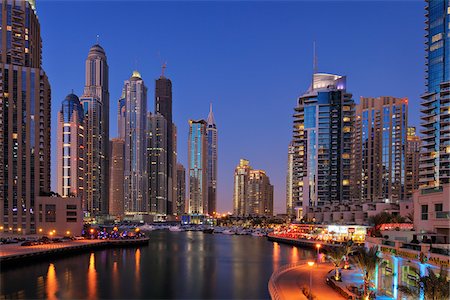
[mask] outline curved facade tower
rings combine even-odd
[[[47,76],[41,66],[42,46],[39,21],[35,11],[34,1],[21,1],[11,0],[0,2],[1,15],[0,24],[0,140],[0,225],[11,233],[18,233],[31,234],[36,232],[36,212],[35,201],[39,194],[50,191],[50,130],[51,102],[50,87]]]
[[[62,103],[61,109],[58,115],[57,142],[57,191],[62,197],[77,196],[81,197],[84,203],[85,166],[84,155],[84,112],[78,97],[74,94],[69,94]]]
[[[97,44],[91,47],[86,60],[86,74],[84,92],[81,100],[86,116],[86,135],[87,139],[86,144],[86,156],[87,160],[86,165],[86,204],[85,209],[92,216],[108,214],[109,168],[108,158],[109,150],[109,102],[108,79],[108,67],[106,55],[104,49]]]

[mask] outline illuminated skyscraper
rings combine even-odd
[[[40,193],[50,192],[50,133],[51,103],[50,86],[46,74],[42,68],[41,53],[42,46],[39,21],[35,10],[34,1],[21,1],[12,0],[1,2],[0,36],[1,40],[0,47],[0,169],[0,225],[11,232],[36,233],[36,211],[35,202]]]
[[[293,143],[294,147],[294,165],[293,186],[294,202],[305,212],[308,207],[322,206],[326,204],[341,203],[350,200],[350,158],[352,138],[354,111],[354,102],[351,94],[346,92],[346,77],[332,74],[314,73],[312,84],[306,93],[300,97],[294,115]]]
[[[422,97],[422,117],[422,147],[420,163],[420,187],[424,188],[431,187],[438,187],[441,185],[449,183],[450,173],[450,60],[450,27],[449,0],[427,0],[426,11],[426,32],[425,36],[426,40],[425,44],[426,48],[426,90]]]
[[[77,196],[81,198],[84,205],[85,187],[85,155],[84,132],[84,112],[78,97],[74,94],[69,94],[62,103],[61,109],[58,115],[57,140],[57,191],[62,197]]]
[[[124,89],[126,96],[125,132],[124,177],[124,209],[126,214],[137,215],[148,213],[149,209],[147,199],[147,190],[148,186],[147,179],[147,172],[146,168],[147,164],[146,128],[147,114],[147,88],[144,83],[139,72],[134,71],[131,78],[125,81]]]
[[[406,180],[405,176],[405,148],[407,137],[408,99],[385,96],[376,98],[367,98],[361,97],[360,102],[356,107],[356,114],[352,153],[352,175],[351,179],[352,191],[352,198],[362,202],[382,202],[397,203],[401,200],[406,200],[405,189]]]
[[[247,214],[246,208],[248,196],[248,186],[247,184],[249,179],[250,173],[251,168],[248,160],[244,159],[240,159],[239,165],[235,168],[234,177],[234,182],[233,205],[233,214],[236,216],[243,216]]]
[[[292,141],[291,141],[288,148],[288,160],[287,165],[286,186],[286,214],[289,216],[294,216],[295,214],[293,199],[293,167],[294,151],[294,147]]]
[[[167,143],[166,147],[166,167],[167,169],[165,173],[167,174],[166,182],[167,196],[166,213],[169,215],[173,213],[173,199],[175,196],[174,188],[176,184],[176,142],[175,133],[176,131],[172,122],[172,84],[171,80],[165,77],[164,73],[166,66],[163,65],[161,76],[155,81],[155,114],[161,114],[166,119],[167,123],[166,139]]]
[[[188,180],[189,191],[188,210],[188,214],[207,214],[208,210],[208,200],[207,177],[207,122],[203,120],[189,120],[188,158],[188,165],[189,169]]]
[[[167,128],[168,127],[166,119],[159,113],[154,114],[148,113],[147,120],[147,157],[148,187],[148,201],[151,214],[152,213],[165,216],[167,214],[168,196],[167,173],[168,172],[167,165]]]
[[[217,141],[217,129],[214,117],[212,110],[212,103],[210,106],[210,111],[207,120],[207,130],[208,152],[208,163],[207,167],[208,185],[208,214],[211,215],[216,211],[217,196],[216,192],[217,188]]]
[[[405,198],[408,200],[412,199],[412,196],[415,190],[418,190],[419,186],[419,175],[420,153],[421,141],[419,136],[416,133],[416,127],[408,127],[407,132],[407,139],[405,153]]]
[[[124,148],[124,140],[119,138],[117,139],[112,139],[110,142],[110,188],[109,215],[116,216],[120,217],[124,215]]]
[[[186,174],[184,166],[178,162],[177,167],[177,182],[176,189],[177,193],[176,202],[176,207],[175,212],[177,215],[181,215],[185,213],[186,209]]]
[[[108,202],[109,190],[109,164],[108,160],[109,150],[109,107],[108,76],[108,67],[106,55],[104,49],[96,43],[89,51],[86,61],[86,72],[84,92],[80,99],[84,109],[86,121],[85,119],[86,151],[86,203],[85,210],[92,216],[107,214],[109,206]]]
[[[118,109],[117,120],[118,136],[121,140],[125,138],[125,127],[126,103],[126,97],[125,90],[122,90],[122,93],[120,98],[118,102]]]

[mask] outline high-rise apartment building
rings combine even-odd
[[[0,36],[1,40],[0,49],[0,106],[0,225],[11,232],[36,233],[36,211],[35,202],[40,193],[50,192],[50,132],[51,104],[50,85],[42,67],[41,54],[42,46],[39,21],[35,10],[34,1],[25,1],[11,0],[1,2]]]
[[[120,98],[118,101],[118,109],[117,120],[118,136],[121,140],[125,138],[125,125],[126,105],[126,96],[125,91],[123,88],[122,93]]]
[[[176,144],[175,131],[172,119],[172,81],[164,76],[165,64],[163,67],[161,76],[155,81],[155,114],[159,113],[166,119],[167,123],[166,139],[167,143],[166,156],[167,179],[166,187],[167,191],[167,196],[166,213],[169,215],[173,213],[173,198],[175,197],[174,188],[176,184]]]
[[[309,207],[322,206],[326,204],[346,202],[350,199],[350,157],[351,151],[354,111],[354,102],[351,94],[346,91],[346,77],[332,74],[317,73],[313,74],[313,81],[307,92],[298,99],[298,104],[295,109],[294,118],[293,142],[294,148],[294,169],[293,188],[294,200],[304,211]]]
[[[84,112],[78,97],[73,93],[68,95],[62,103],[61,109],[58,115],[57,140],[57,193],[63,197],[76,196],[81,198],[84,205],[85,187],[85,161],[84,126]]]
[[[147,200],[147,172],[146,168],[147,164],[146,128],[147,114],[147,89],[139,72],[134,71],[131,78],[125,81],[124,88],[126,96],[125,133],[124,174],[124,209],[126,214],[137,215],[148,213],[149,211]]]
[[[151,214],[166,215],[168,202],[168,194],[169,192],[167,182],[168,171],[167,166],[167,133],[168,124],[166,119],[159,113],[154,114],[148,113],[147,120],[147,161],[148,183],[148,201]]]
[[[421,133],[423,134],[422,141],[422,152],[420,162],[420,187],[424,188],[433,187],[437,187],[449,183],[450,173],[450,62],[450,25],[449,2],[445,0],[427,0],[426,9],[426,19],[425,23],[426,31],[425,37],[426,55],[426,90],[422,97],[422,114]]]
[[[124,214],[124,156],[125,144],[123,139],[117,138],[111,140],[109,150],[110,148],[110,184],[109,186],[110,190],[109,213],[111,216],[122,217]]]
[[[286,177],[286,213],[288,216],[292,216],[296,215],[294,207],[297,207],[294,205],[293,198],[293,171],[294,151],[294,147],[292,141],[291,141],[288,148],[287,172]]]
[[[86,62],[85,83],[84,92],[80,99],[85,112],[85,122],[86,126],[85,130],[86,142],[86,205],[85,209],[91,216],[104,215],[108,213],[109,179],[109,164],[108,160],[109,150],[109,114],[108,67],[106,55],[104,50],[98,43],[90,48]]]
[[[405,189],[406,179],[405,169],[406,165],[405,158],[406,153],[407,131],[408,99],[385,96],[376,98],[361,97],[360,102],[356,107],[355,129],[353,134],[352,167],[351,185],[352,189],[352,199],[364,202],[377,202],[396,203],[406,199]]]
[[[207,177],[207,122],[204,120],[189,120],[188,156],[188,177],[189,195],[187,212],[190,214],[198,214],[203,215],[208,213],[208,200]]]
[[[176,207],[175,211],[176,215],[181,215],[185,213],[186,209],[186,174],[184,166],[180,163],[178,163],[177,166],[177,175],[176,196],[177,194],[176,201]]]
[[[234,174],[233,214],[236,216],[273,216],[273,187],[270,183],[269,178],[263,170],[253,170],[249,163],[249,161],[245,159],[240,159],[239,165],[236,168]]]
[[[405,200],[411,200],[413,195],[414,191],[418,190],[419,186],[419,174],[420,156],[420,152],[421,142],[420,138],[416,133],[416,127],[408,127],[407,132],[407,138],[405,150]]]
[[[211,103],[209,114],[207,120],[207,126],[208,162],[207,166],[208,186],[208,214],[212,215],[216,212],[217,196],[217,150],[217,128],[214,117]]]

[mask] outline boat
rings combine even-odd
[[[251,235],[255,237],[261,237],[265,236],[262,232],[256,231],[254,232],[252,232]]]
[[[152,231],[157,229],[152,225],[146,224],[143,225],[138,227],[140,229],[138,230],[145,231]]]
[[[228,235],[234,235],[235,233],[235,232],[229,229],[225,230],[221,233]]]
[[[214,233],[214,228],[205,228],[207,229],[203,229],[203,233],[207,233],[210,234]]]
[[[170,231],[175,232],[180,232],[184,230],[178,226],[170,226],[169,229]]]

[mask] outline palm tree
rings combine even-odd
[[[425,300],[434,300],[449,299],[450,295],[450,282],[447,278],[447,270],[441,267],[438,277],[430,267],[428,267],[428,275],[424,276],[421,276],[418,274],[417,284],[416,288],[411,288],[403,285],[398,287],[398,290],[406,296],[410,296],[414,299],[420,298],[420,294],[423,293]]]
[[[377,246],[373,246],[372,248],[368,249],[364,247],[360,249],[354,258],[355,263],[361,271],[363,273],[364,285],[363,299],[369,299],[370,291],[370,287],[371,287],[374,274],[376,267],[382,263],[382,258],[378,257],[378,253]]]
[[[327,256],[328,258],[332,263],[335,269],[335,274],[334,278],[337,282],[340,278],[339,268],[343,260],[345,255],[347,255],[347,251],[345,247],[341,246],[339,247],[335,247],[334,249],[330,249]]]

